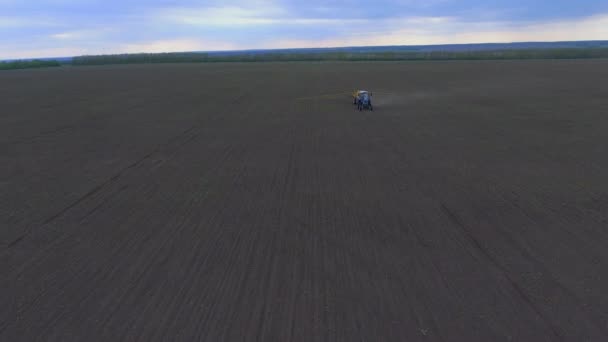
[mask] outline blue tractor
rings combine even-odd
[[[367,91],[363,90],[358,90],[360,91],[356,91],[353,95],[353,104],[357,105],[357,108],[360,112],[364,109],[368,109],[373,112],[373,107],[371,99],[371,93]]]

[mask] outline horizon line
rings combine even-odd
[[[358,45],[319,47],[273,48],[247,49],[213,50],[168,51],[160,52],[135,52],[125,53],[89,54],[66,56],[42,57],[33,58],[27,57],[22,58],[0,59],[0,62],[15,61],[66,59],[87,56],[102,56],[121,55],[179,53],[227,53],[250,52],[277,51],[318,50],[345,49],[368,48],[380,48],[427,47],[458,46],[494,45],[539,44],[582,43],[608,43],[608,39],[604,40],[599,40],[566,40],[546,41],[542,40],[536,41],[532,40],[528,41],[496,42],[457,43],[424,44],[406,45]]]

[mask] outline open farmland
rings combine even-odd
[[[201,64],[110,66],[0,72],[0,341],[155,341],[159,340],[206,341],[604,341],[608,331],[608,60],[540,61]],[[373,91],[375,112],[355,112],[348,93],[358,87]]]

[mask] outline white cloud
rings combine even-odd
[[[51,38],[59,40],[68,40],[72,39],[77,36],[73,33],[69,32],[62,32],[64,33],[59,33],[53,34],[50,36]]]
[[[5,28],[5,29],[12,28],[37,27],[57,26],[55,22],[46,18],[29,18],[14,16],[0,16],[0,29]]]
[[[224,42],[194,38],[179,38],[181,39],[160,40],[140,42],[122,45],[117,49],[117,53],[146,53],[169,52],[207,51],[233,50],[239,48],[238,46],[228,42]]]
[[[66,57],[73,56],[77,51],[79,55],[85,53],[86,49],[73,47],[52,47],[54,48],[28,47],[24,48],[20,47],[16,47],[10,48],[5,51],[0,51],[0,60],[5,59],[35,58],[60,57]],[[93,52],[91,49],[91,53],[99,53],[97,52]]]
[[[110,28],[101,28],[99,29],[87,29],[68,31],[60,32],[49,35],[51,36],[49,37],[55,40],[66,41],[91,40],[98,39],[102,38],[108,34],[113,32],[117,32],[117,30]]]
[[[179,35],[169,38],[154,38],[151,33],[124,40],[110,30],[87,28],[54,32],[26,41],[0,41],[0,58],[28,58],[117,53],[226,50],[258,48],[285,48],[318,47],[444,44],[531,41],[604,40],[608,40],[608,13],[579,19],[539,22],[518,23],[505,21],[468,21],[455,17],[419,17],[391,18],[383,20],[349,20],[290,17],[285,10],[271,2],[261,2],[257,8],[232,6],[216,7],[212,10],[176,9],[161,11],[150,18],[150,27],[163,27],[169,24],[176,26],[183,25],[188,29],[192,25],[210,25],[220,29],[213,35],[199,31],[195,38],[189,29],[187,36]],[[272,24],[277,24],[273,38],[262,38],[243,43],[243,36],[247,37],[246,28]],[[0,28],[34,24],[25,20],[0,16]],[[222,29],[239,25],[242,35],[232,38],[221,38]],[[305,26],[306,30],[280,31],[287,23]],[[318,38],[320,32],[327,29],[327,38],[307,39],[309,26]],[[340,25],[339,29],[332,30],[332,25]]]
[[[366,19],[347,19],[321,18],[295,17],[284,8],[274,3],[265,3],[254,6],[232,6],[210,7],[184,8],[166,8],[155,12],[153,16],[156,21],[203,27],[234,27],[268,25],[339,25],[363,23],[370,22]]]
[[[31,58],[64,57],[86,55],[130,53],[182,52],[193,51],[213,51],[234,50],[240,48],[240,46],[226,42],[193,38],[179,38],[175,39],[144,41],[116,45],[111,43],[89,44],[85,45],[72,42],[68,45],[61,47],[37,47],[23,44],[18,46],[11,46],[5,51],[0,51],[0,60],[5,59]]]
[[[0,28],[14,27],[18,27],[24,25],[26,22],[22,20],[16,18],[6,17],[0,17]]]
[[[265,43],[265,48],[327,47],[354,46],[413,45],[487,43],[502,43],[526,41],[565,41],[588,40],[608,40],[608,15],[600,15],[574,20],[517,24],[509,22],[468,22],[462,21],[457,18],[416,18],[390,19],[383,28],[370,33],[363,30],[356,30],[348,35],[323,39],[310,40],[297,38],[291,39],[279,39]]]
[[[280,15],[281,11],[276,8],[263,8],[251,9],[233,6],[226,7],[194,8],[176,8],[164,10],[160,13],[161,19],[172,21],[176,23],[200,26],[229,26],[256,25],[269,24],[273,22],[273,15]]]
[[[523,41],[527,40],[544,41],[571,40],[603,40],[608,39],[608,14],[584,18],[577,20],[568,20],[553,22],[531,24],[515,30],[500,30],[495,32],[496,36],[506,41]],[[489,34],[485,36],[491,39],[493,32],[488,32]]]

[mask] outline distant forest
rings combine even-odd
[[[8,70],[21,69],[34,68],[53,67],[57,67],[61,65],[58,61],[52,60],[30,60],[26,61],[20,61],[0,62],[0,70]]]
[[[82,65],[122,64],[143,63],[185,63],[197,62],[201,63],[220,62],[264,62],[287,61],[407,61],[430,60],[505,60],[528,59],[575,59],[608,58],[608,48],[552,48],[550,49],[528,49],[485,51],[458,51],[400,52],[389,51],[381,52],[315,52],[293,53],[277,52],[257,53],[247,53],[224,55],[217,55],[205,53],[176,53],[142,54],[105,55],[93,56],[82,56],[73,58],[72,64],[77,66]]]
[[[0,63],[0,70],[47,67],[65,65],[83,66],[94,65],[168,63],[206,63],[229,62],[266,62],[289,61],[432,61],[465,60],[518,60],[541,59],[579,59],[608,58],[608,47],[599,47],[537,48],[502,49],[490,50],[453,50],[415,51],[393,50],[389,47],[385,50],[366,48],[357,51],[355,47],[338,50],[296,50],[238,51],[215,53],[186,52],[182,53],[150,53],[82,56],[64,60],[43,60],[13,61]]]

